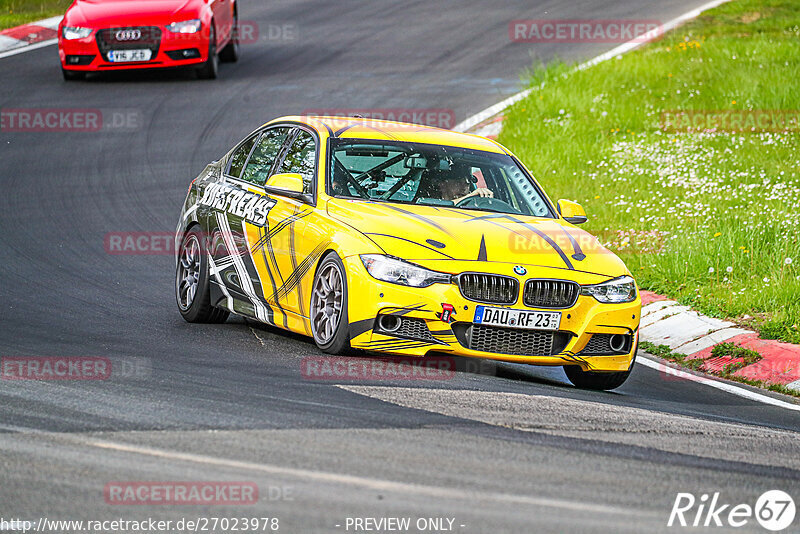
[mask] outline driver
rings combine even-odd
[[[450,172],[447,176],[440,184],[441,199],[446,200],[451,200],[456,205],[468,198],[476,196],[493,198],[494,194],[489,188],[478,188],[470,192],[472,185],[478,181],[469,171],[466,171],[466,176],[457,172]]]

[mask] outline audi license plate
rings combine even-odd
[[[149,61],[151,57],[151,51],[148,49],[136,49],[132,50],[113,50],[109,51],[107,56],[109,62],[138,62]]]
[[[536,330],[558,330],[560,326],[561,316],[561,312],[526,310],[503,308],[497,308],[477,305],[473,323],[494,326]]]

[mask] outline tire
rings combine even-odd
[[[212,306],[210,302],[209,271],[209,264],[206,245],[203,238],[203,233],[198,225],[194,225],[184,236],[179,251],[175,285],[176,299],[180,313],[187,322],[194,323],[222,323],[228,318],[229,312]]]
[[[62,74],[65,81],[69,81],[84,80],[86,77],[86,73],[82,71],[74,71],[61,68]]]
[[[346,273],[343,263],[335,252],[331,252],[324,257],[318,266],[313,283],[309,309],[312,335],[318,348],[324,352],[331,354],[344,354],[350,349],[349,336],[348,307],[348,295]]]
[[[618,372],[598,372],[584,371],[577,365],[564,366],[565,373],[572,384],[579,389],[600,390],[611,390],[620,387],[628,378],[632,370],[638,350],[638,342],[628,371]]]
[[[219,59],[224,62],[234,62],[238,61],[240,53],[239,31],[238,20],[238,14],[234,14],[231,38],[227,45],[219,52]]]
[[[213,23],[210,28],[208,57],[205,63],[199,68],[196,71],[198,78],[203,79],[216,79],[218,75],[218,68],[219,58],[217,54],[216,39],[216,32]]]

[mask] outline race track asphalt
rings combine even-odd
[[[126,114],[132,122],[99,132],[0,132],[0,356],[104,356],[134,372],[103,381],[0,381],[0,517],[74,519],[217,517],[278,517],[283,532],[346,532],[347,517],[444,517],[453,519],[454,532],[664,532],[677,492],[719,493],[726,503],[753,503],[764,490],[781,489],[797,496],[800,485],[799,412],[746,399],[638,365],[626,385],[608,394],[571,388],[561,370],[469,361],[449,380],[363,383],[307,380],[301,374],[302,358],[320,354],[310,340],[233,317],[224,325],[191,325],[179,317],[173,294],[173,258],[169,255],[111,255],[103,243],[109,232],[172,232],[190,179],[256,126],[277,116],[330,108],[451,109],[457,122],[521,89],[520,71],[537,61],[589,59],[615,44],[519,44],[508,40],[508,22],[515,19],[671,19],[701,3],[683,0],[506,2],[342,1],[246,2],[240,17],[259,26],[262,39],[243,46],[241,62],[221,65],[218,81],[199,81],[183,72],[113,74],[75,83],[62,82],[54,46],[0,59],[0,109],[51,108],[101,109],[108,116]],[[247,506],[117,506],[106,503],[102,489],[111,481],[252,481],[261,489],[258,504]],[[753,519],[742,531],[761,531]]]

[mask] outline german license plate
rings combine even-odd
[[[109,51],[107,56],[109,62],[136,62],[149,61],[151,57],[151,51],[148,49],[136,49],[132,50],[113,50]]]
[[[560,326],[561,316],[561,312],[526,310],[503,308],[497,308],[480,305],[476,307],[473,323],[479,324],[503,327],[510,327],[522,329],[541,330],[558,330]]]

